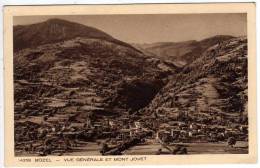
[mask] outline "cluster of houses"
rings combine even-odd
[[[86,116],[84,120],[78,121],[77,117],[81,118],[80,114],[76,114],[72,117],[65,118],[59,117],[54,118],[50,117],[40,117],[44,119],[37,121],[35,120],[15,122],[15,131],[16,147],[17,151],[24,152],[28,151],[35,153],[47,155],[52,153],[41,152],[47,149],[52,152],[57,151],[70,152],[73,148],[72,144],[76,144],[81,141],[89,142],[87,141],[105,142],[109,147],[114,146],[120,146],[125,143],[127,144],[132,140],[137,138],[139,142],[157,143],[162,142],[167,144],[182,143],[191,143],[226,142],[230,137],[234,137],[236,140],[247,141],[248,130],[247,125],[236,124],[232,125],[226,125],[206,124],[190,121],[171,120],[171,117],[163,116],[157,117],[159,116],[142,117],[134,115],[124,115],[114,118],[114,116],[97,118],[90,115]],[[46,139],[51,139],[49,143],[46,144]]]
[[[190,114],[176,111],[169,110],[169,113],[155,112],[151,115],[145,115],[131,114],[123,111],[118,115],[102,115],[111,113],[98,106],[99,101],[92,101],[94,105],[90,106],[74,104],[73,99],[68,99],[66,103],[58,100],[44,100],[37,100],[18,102],[15,106],[15,127],[16,151],[25,152],[31,151],[31,153],[45,155],[51,154],[56,151],[73,152],[73,143],[75,146],[79,142],[103,142],[109,147],[113,147],[118,146],[121,150],[127,147],[121,148],[122,144],[127,144],[128,147],[137,143],[147,142],[152,143],[191,143],[196,142],[200,143],[205,142],[224,142],[233,136],[236,140],[247,141],[248,130],[246,122],[226,122],[231,120],[226,119],[224,115],[197,113]],[[69,108],[74,106],[79,107],[69,112],[63,110],[68,106]],[[69,92],[72,98],[75,93]],[[43,103],[47,106],[42,107]],[[44,142],[48,139],[48,143]]]

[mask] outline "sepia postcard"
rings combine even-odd
[[[210,4],[151,4],[117,5],[11,6],[5,6],[4,11],[5,122],[5,166],[66,166],[115,165],[149,165],[237,163],[255,163],[257,159],[256,122],[256,50],[255,3],[212,3]]]

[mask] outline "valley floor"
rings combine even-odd
[[[188,151],[188,154],[244,154],[248,153],[247,144],[247,142],[245,142],[239,141],[235,148],[227,147],[226,143],[187,143],[177,144],[186,147]],[[124,154],[131,155],[155,155],[159,148],[162,148],[162,151],[161,154],[170,154],[170,152],[166,149],[161,147],[161,144],[157,143],[155,144],[148,144],[138,145],[131,148],[124,153]]]
[[[178,145],[187,148],[188,152],[187,154],[193,154],[191,155],[198,154],[247,154],[248,152],[248,142],[242,141],[238,141],[234,147],[233,148],[228,146],[227,147],[227,143],[220,142],[214,143],[175,143],[168,146],[169,148],[173,148]],[[152,142],[154,143],[144,143],[133,146],[121,153],[124,155],[158,155],[158,150],[161,149],[160,155],[170,155],[171,153],[168,149],[164,148],[161,144],[157,142]],[[78,146],[73,148],[72,151],[71,151],[67,153],[63,153],[63,155],[70,156],[96,156],[101,155],[100,151],[102,147],[101,145],[95,142],[83,142],[78,144]],[[17,156],[36,156],[38,155],[22,152],[24,153],[17,153]],[[51,155],[60,155],[59,153],[55,153]]]

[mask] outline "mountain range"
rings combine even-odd
[[[24,105],[18,108],[29,115],[35,115],[35,111],[49,107],[51,103],[61,104],[65,102],[64,111],[73,111],[73,104],[78,106],[79,110],[89,110],[94,107],[98,109],[103,108],[102,115],[121,115],[116,109],[132,113],[138,111],[141,116],[155,112],[167,114],[182,111],[192,114],[197,112],[208,113],[221,113],[225,115],[238,115],[246,113],[247,109],[247,42],[246,37],[236,37],[219,35],[199,41],[173,42],[164,42],[149,44],[129,44],[121,41],[102,31],[92,27],[59,19],[51,19],[44,22],[21,26],[14,26],[14,64],[15,102],[19,104],[23,101],[37,100],[38,104],[32,108]],[[19,111],[17,106],[16,111]]]
[[[204,39],[200,41],[193,40],[180,42],[162,42],[146,44],[133,44],[133,47],[134,46],[142,51],[148,55],[154,56],[164,60],[174,61],[176,65],[177,64],[181,66],[185,65],[194,61],[194,60],[202,55],[208,47],[212,46],[221,42],[235,37],[227,35],[226,35],[219,35]]]

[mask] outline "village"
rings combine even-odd
[[[16,102],[15,125],[15,143],[16,155],[38,155],[42,156],[53,155],[63,155],[71,153],[88,151],[91,156],[93,152],[99,155],[121,155],[133,147],[144,144],[149,145],[157,144],[150,154],[165,154],[163,150],[167,150],[166,154],[188,154],[190,153],[185,144],[197,143],[199,145],[202,143],[220,143],[225,144],[224,147],[231,148],[236,147],[236,141],[247,142],[248,133],[247,120],[238,116],[236,120],[232,115],[233,122],[226,116],[222,114],[214,114],[203,112],[190,114],[186,112],[174,111],[174,109],[162,109],[152,112],[151,115],[139,115],[135,113],[130,114],[121,110],[121,115],[103,115],[112,109],[104,109],[95,99],[95,105],[89,106],[80,105],[71,100],[52,99],[52,104],[50,100],[32,101],[22,104]],[[95,144],[93,148],[89,151],[88,145]]]

